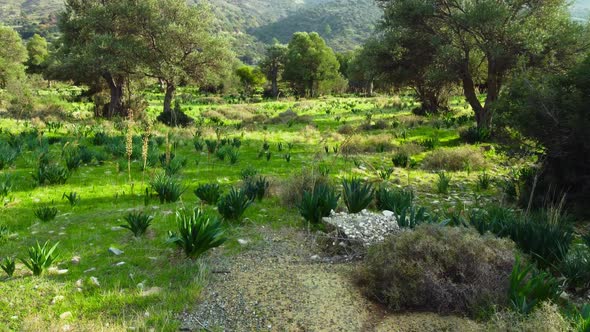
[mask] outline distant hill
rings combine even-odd
[[[295,31],[316,31],[326,39],[328,44],[337,51],[351,50],[360,45],[371,35],[375,25],[381,16],[381,11],[372,0],[188,0],[194,2],[207,1],[218,18],[217,28],[232,41],[233,48],[243,61],[254,64],[263,54],[265,45],[275,40],[286,44]],[[63,0],[0,0],[0,22],[20,28],[21,34],[26,38],[36,32],[40,32],[45,36],[51,38],[56,36],[55,19],[53,15],[63,7]],[[590,15],[590,0],[576,0],[571,8],[572,16],[577,20],[587,20]]]

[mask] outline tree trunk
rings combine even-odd
[[[478,98],[475,85],[472,78],[468,68],[468,63],[467,60],[464,64],[461,76],[464,93],[465,98],[472,108],[475,114],[475,118],[479,129],[488,129],[491,124],[487,121],[485,119],[489,117],[489,110],[481,104]]]
[[[373,95],[374,85],[374,81],[372,80],[370,80],[367,82],[366,91],[368,97],[372,97]]]
[[[172,83],[167,81],[166,85],[164,102],[163,111],[165,113],[169,112],[171,115],[171,124],[176,127],[178,125],[177,120],[177,115],[171,105],[174,95],[176,88],[176,86]]]
[[[108,72],[103,74],[103,77],[106,81],[109,87],[110,91],[110,100],[107,111],[107,114],[101,114],[109,119],[116,115],[121,116],[126,116],[125,111],[123,105],[123,94],[124,80],[120,77],[115,78]]]

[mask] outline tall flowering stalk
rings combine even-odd
[[[143,187],[145,175],[145,171],[147,167],[147,161],[149,145],[149,139],[151,135],[151,126],[149,122],[147,122],[146,125],[145,131],[142,140],[142,159],[143,163],[142,182],[142,187]]]
[[[133,114],[132,110],[129,110],[129,112],[127,122],[126,145],[127,160],[128,172],[129,183],[132,183],[131,170],[131,158],[133,151]]]

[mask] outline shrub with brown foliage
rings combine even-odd
[[[322,176],[317,169],[304,169],[299,173],[291,176],[281,184],[279,191],[281,202],[288,207],[295,207],[300,204],[305,191],[311,192],[317,184],[328,184],[329,181],[327,176]]]
[[[403,231],[370,248],[363,264],[356,274],[356,281],[367,296],[384,304],[391,310],[397,311],[408,310],[421,310],[442,313],[461,313],[475,315],[492,305],[507,305],[509,278],[515,259],[514,255],[515,247],[511,241],[490,236],[482,236],[474,230],[458,227],[447,227],[423,224],[412,231]]]
[[[480,149],[468,146],[460,146],[462,147],[450,148],[443,148],[435,150],[424,158],[423,163],[423,168],[430,170],[460,171],[469,168],[474,171],[481,170],[486,167],[486,161]]]

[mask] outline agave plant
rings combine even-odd
[[[182,249],[188,258],[197,258],[212,248],[217,247],[224,243],[226,240],[221,223],[218,219],[209,216],[199,209],[195,209],[191,211],[181,210],[177,211],[176,215],[178,227],[178,233],[169,232],[169,242],[175,244]]]
[[[512,309],[523,314],[528,314],[539,304],[547,300],[556,300],[561,293],[561,287],[557,279],[547,272],[537,269],[533,264],[523,264],[517,256],[510,278],[509,291],[509,298]]]
[[[78,192],[70,192],[69,194],[64,192],[62,196],[62,199],[67,199],[70,204],[72,207],[78,204],[80,200],[80,196],[76,193]]]
[[[440,194],[447,194],[450,186],[450,184],[452,177],[448,175],[444,172],[439,172],[438,175],[438,179],[436,184],[437,188],[437,192]]]
[[[151,224],[154,217],[150,215],[145,214],[142,212],[129,212],[123,219],[127,222],[119,227],[125,228],[131,231],[135,237],[139,237],[143,235]]]
[[[252,201],[246,194],[243,190],[239,190],[232,188],[230,192],[226,196],[222,197],[218,203],[218,210],[221,215],[227,220],[238,220],[243,214],[250,205],[251,205]]]
[[[389,189],[381,187],[377,190],[376,195],[376,205],[379,210],[386,210],[394,212],[398,216],[403,210],[412,206],[414,198],[414,194],[412,190],[408,189],[399,189],[395,188]]]
[[[398,225],[403,228],[408,228],[412,229],[421,224],[426,223],[436,223],[437,219],[429,215],[424,207],[419,207],[409,206],[403,209],[397,217]]]
[[[322,183],[316,185],[312,191],[305,191],[298,207],[298,209],[302,217],[311,224],[319,224],[323,217],[329,216],[331,211],[337,207],[338,202],[340,195],[335,193],[334,189],[327,185]]]
[[[0,268],[9,276],[7,277],[12,277],[14,273],[15,269],[15,264],[16,264],[14,259],[9,257],[5,257],[0,263]]]
[[[34,215],[40,220],[44,222],[50,221],[54,219],[55,219],[56,216],[58,212],[58,209],[54,207],[46,206],[40,206],[34,210]]]
[[[54,254],[59,242],[52,246],[54,247],[49,247],[49,241],[46,241],[42,247],[37,241],[36,246],[34,246],[29,248],[28,251],[29,257],[26,259],[20,259],[23,264],[32,271],[33,275],[38,276],[40,275],[55,262],[59,255]]]
[[[176,179],[166,174],[158,173],[150,183],[150,185],[157,194],[159,198],[161,203],[165,203],[174,202],[178,201],[185,190],[180,182]]]
[[[219,200],[221,196],[221,190],[219,185],[215,183],[210,184],[206,184],[200,185],[196,188],[194,192],[197,197],[203,202],[207,204],[216,205]]]
[[[264,198],[270,186],[270,183],[265,177],[259,176],[257,177],[251,177],[245,180],[243,185],[243,189],[246,194],[251,200],[258,199],[259,201]]]
[[[369,206],[373,199],[374,195],[374,191],[372,185],[357,178],[350,178],[352,179],[342,181],[343,189],[343,199],[348,209],[348,213],[356,213],[360,212],[364,209]]]

